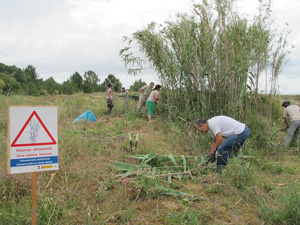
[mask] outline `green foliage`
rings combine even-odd
[[[258,209],[258,213],[260,217],[262,217],[265,222],[269,224],[300,224],[300,202],[299,185],[292,185],[286,189],[285,194],[280,197],[281,206],[269,205],[265,203],[267,202],[261,201],[259,206]]]
[[[5,86],[5,85],[4,81],[0,79],[0,92],[2,92],[2,90]]]
[[[42,196],[38,199],[38,203],[37,203],[40,207],[37,208],[37,224],[53,224],[58,221],[60,216],[62,212],[61,203],[65,202],[64,201],[64,197],[61,197],[57,195],[59,194],[53,195],[55,194],[47,194],[46,196]]]
[[[253,185],[257,179],[255,171],[256,171],[254,166],[249,162],[245,162],[240,160],[240,159],[235,157],[235,158],[229,160],[228,165],[223,169],[222,174],[222,179],[226,184],[234,187],[238,189],[244,190]]]
[[[24,83],[22,83],[23,87],[25,91],[25,94],[34,96],[38,96],[43,94],[43,79],[40,79],[38,74],[37,74],[35,66],[29,65],[23,70],[24,76]]]
[[[2,225],[8,224],[13,225],[26,224],[30,224],[31,222],[31,206],[30,208],[31,200],[30,198],[26,198],[19,202],[12,201],[11,199],[1,199],[0,204],[0,209],[1,207],[0,214],[0,224],[4,224]]]
[[[0,76],[1,86],[3,88],[0,88],[1,89],[3,94],[10,95],[8,94],[18,93],[20,91],[21,87],[21,85],[13,78],[8,75],[1,73],[0,72]]]
[[[98,77],[98,76],[94,71],[88,70],[90,71],[85,72],[83,76],[84,78],[83,85],[83,89],[84,93],[92,93],[98,91],[98,84],[100,80]],[[78,87],[78,84],[75,83],[75,87]]]
[[[10,96],[0,96],[0,107],[2,115],[0,122],[0,159],[5,163],[0,164],[0,224],[30,224],[30,205],[31,201],[30,188],[30,174],[8,175],[4,172],[7,147],[7,108],[11,105],[20,105],[53,104],[59,106],[59,135],[60,145],[59,151],[60,163],[60,171],[40,173],[38,178],[37,215],[37,224],[138,224],[142,223],[155,224],[213,224],[225,221],[232,224],[298,224],[297,220],[292,220],[298,216],[297,200],[299,197],[296,186],[292,190],[285,188],[292,184],[298,185],[299,177],[299,158],[288,149],[282,152],[279,160],[272,159],[268,152],[276,139],[273,130],[280,120],[273,121],[261,113],[267,109],[269,97],[257,98],[260,105],[257,109],[259,114],[255,114],[256,108],[249,107],[252,116],[247,118],[251,134],[244,151],[255,157],[244,156],[243,160],[234,159],[229,161],[222,174],[215,174],[215,163],[204,164],[206,155],[212,139],[206,135],[200,135],[194,126],[193,121],[165,116],[165,112],[156,116],[153,122],[149,123],[135,113],[136,102],[132,101],[133,105],[125,114],[121,110],[124,101],[116,99],[116,114],[109,116],[103,115],[106,109],[103,92],[90,95],[82,93],[68,96],[45,96],[35,97],[14,95]],[[87,109],[91,109],[97,117],[97,123],[72,124],[72,120]],[[139,133],[138,147],[134,155],[124,156],[130,149],[128,132],[131,135],[134,142]],[[257,142],[258,134],[263,137]],[[260,148],[255,147],[257,143],[261,143]],[[116,161],[115,167],[110,163]]]
[[[105,91],[107,90],[107,86],[109,83],[113,83],[113,91],[118,92],[120,92],[122,87],[122,84],[119,79],[114,76],[113,74],[109,74],[107,78],[105,78],[105,79],[100,85],[99,90],[101,91]]]
[[[17,71],[21,71],[21,69],[16,67],[17,66],[9,66],[2,63],[0,63],[0,73],[3,73],[8,75],[16,73]]]
[[[70,75],[70,80],[72,84],[73,82],[76,86],[77,88],[77,91],[82,91],[83,89],[83,79],[81,75],[77,72],[75,72],[71,77]]]
[[[114,162],[114,165],[117,166],[117,169],[126,172],[118,176],[126,177],[137,173],[137,171],[141,169],[150,168],[152,172],[152,175],[158,175],[163,174],[163,176],[167,177],[171,184],[172,177],[175,177],[181,180],[181,179],[184,174],[189,175],[188,170],[195,169],[195,168],[203,166],[207,164],[207,157],[186,157],[182,154],[180,157],[169,154],[168,156],[160,155],[154,153],[143,155],[133,155],[123,156],[126,157],[136,159],[140,161],[140,164],[134,164],[122,162]]]
[[[178,15],[176,22],[168,21],[163,25],[150,24],[143,29],[135,32],[131,38],[123,37],[128,46],[121,50],[120,54],[125,64],[135,66],[136,69],[129,69],[129,73],[135,74],[143,69],[146,60],[158,73],[165,92],[166,101],[177,108],[183,118],[188,119],[200,114],[207,117],[220,114],[231,115],[235,118],[247,118],[249,112],[248,108],[253,104],[253,98],[249,98],[253,92],[257,98],[258,92],[258,80],[263,71],[272,70],[272,94],[276,84],[278,73],[288,52],[288,47],[286,43],[286,36],[280,36],[272,28],[272,19],[269,12],[269,5],[261,1],[258,15],[252,21],[245,18],[235,10],[235,1],[202,1],[194,6],[194,15]],[[142,53],[144,56],[135,56]],[[138,54],[135,47],[139,48]],[[258,102],[254,101],[256,107]]]
[[[65,81],[64,81],[61,86],[60,90],[60,94],[61,93],[70,95],[75,93],[77,89],[77,88],[76,84],[72,82],[69,80]]]
[[[177,212],[170,212],[168,216],[168,224],[180,224],[184,225],[184,224],[188,225],[192,225],[207,224],[213,219],[211,213],[206,209],[205,208],[201,209],[196,208],[192,208],[190,203],[190,205],[184,206],[183,209]]]
[[[145,83],[147,82],[142,81],[142,79],[138,79],[140,80],[135,80],[133,84],[133,85],[130,86],[130,90],[135,91],[139,91],[140,88],[148,84]]]
[[[55,93],[55,91],[58,91],[60,87],[60,85],[55,81],[53,77],[51,77],[47,79],[44,82],[44,87],[47,92],[51,95]]]

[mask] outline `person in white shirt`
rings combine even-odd
[[[300,118],[300,107],[296,105],[292,105],[291,106],[290,101],[284,101],[282,105],[284,107],[285,107],[283,114],[284,119],[287,129],[288,127],[287,133],[284,140],[284,144],[287,148],[290,145],[296,147],[298,143],[299,136]],[[288,120],[288,116],[290,120],[290,125],[288,121]],[[292,145],[291,143],[292,141]]]
[[[217,116],[208,120],[204,119],[197,119],[195,123],[195,127],[202,132],[209,133],[213,139],[213,142],[210,150],[209,161],[213,163],[216,159],[215,155],[217,151],[217,165],[218,173],[220,173],[223,167],[227,164],[227,160],[230,156],[233,150],[233,152],[236,157],[238,151],[244,143],[246,139],[250,136],[250,132],[247,126],[243,123],[238,122],[232,118],[225,116]],[[224,141],[223,137],[228,138]]]

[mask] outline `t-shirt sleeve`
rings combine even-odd
[[[288,115],[288,113],[286,109],[284,109],[283,116],[283,117],[287,117]]]
[[[209,130],[210,128],[212,135],[213,133],[214,138],[220,131],[221,133],[221,130],[217,123],[213,121],[210,121],[209,126]]]

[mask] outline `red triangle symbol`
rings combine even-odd
[[[36,112],[37,111],[33,111],[32,113],[24,125],[21,130],[18,134],[13,142],[12,141],[11,147],[19,147],[30,146],[47,145],[53,145],[57,144],[57,143],[46,127],[45,125],[40,118]],[[38,143],[28,143],[16,144],[16,143],[22,134],[29,123],[33,117],[34,115],[38,120],[40,124],[41,124],[48,136],[51,140],[50,142]]]

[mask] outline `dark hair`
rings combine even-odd
[[[162,87],[161,86],[161,85],[156,85],[154,89],[152,90],[156,90]]]
[[[286,107],[290,106],[290,101],[284,101],[282,105],[283,106],[286,108]]]
[[[125,88],[124,87],[120,88],[125,90]]]
[[[201,125],[206,123],[208,121],[206,119],[200,118],[201,119],[197,119],[195,123],[196,124],[199,126],[201,126]]]
[[[150,82],[150,86],[152,83],[154,86],[154,82]]]
[[[113,86],[113,83],[110,83],[106,86],[111,87]]]

